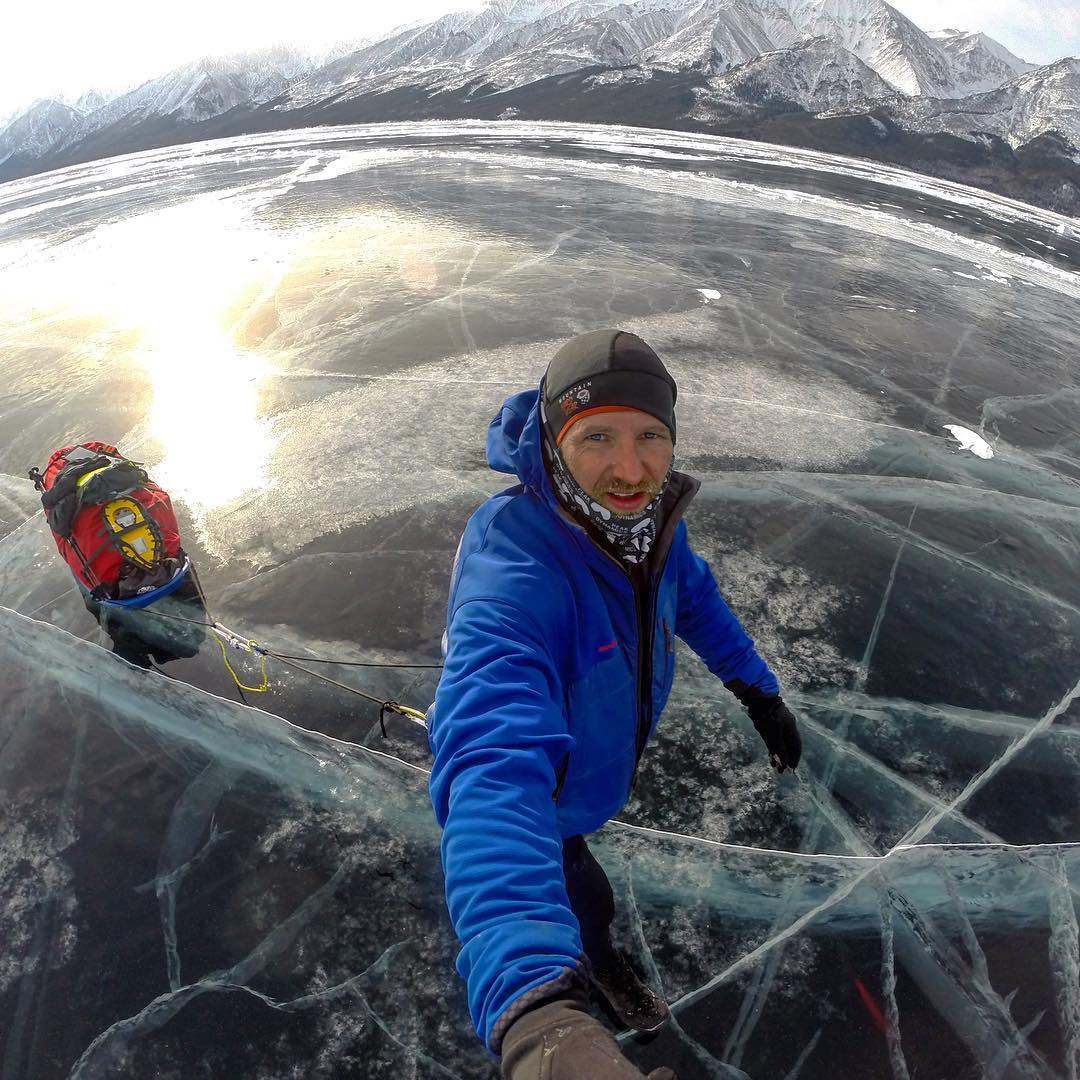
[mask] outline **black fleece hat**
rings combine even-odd
[[[638,336],[621,330],[596,330],[578,335],[562,346],[549,363],[544,382],[544,396],[548,429],[557,446],[575,421],[597,412],[636,409],[654,416],[666,425],[675,439],[674,407],[677,395],[676,383],[654,350]]]

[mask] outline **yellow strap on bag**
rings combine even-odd
[[[83,487],[91,478],[112,467],[110,464],[87,472],[77,479],[76,483],[76,487],[79,488]]]

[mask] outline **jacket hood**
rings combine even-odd
[[[522,482],[554,500],[554,493],[544,465],[541,442],[542,422],[540,411],[540,392],[538,388],[515,393],[508,398],[489,425],[486,450],[488,464],[492,469],[517,476]]]

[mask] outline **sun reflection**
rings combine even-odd
[[[161,448],[162,458],[154,467],[154,479],[197,512],[218,507],[250,491],[264,489],[269,485],[268,464],[275,441],[270,419],[259,416],[259,382],[271,369],[264,359],[252,352],[236,352],[227,342],[204,339],[172,344],[167,350],[146,351],[141,357],[151,381],[153,398],[147,421],[149,434]]]
[[[272,294],[299,236],[258,226],[245,211],[243,200],[204,197],[110,227],[109,244],[98,252],[94,277],[108,284],[109,296],[98,299],[119,321],[138,330],[142,342],[136,354],[149,379],[152,399],[145,421],[146,453],[157,481],[199,514],[269,485],[268,466],[275,439],[268,419],[260,414],[259,383],[275,369],[265,357],[235,345],[235,315],[253,298]]]
[[[363,204],[329,216],[272,216],[266,191],[232,191],[201,194],[182,202],[106,222],[45,252],[15,250],[0,266],[6,272],[0,294],[0,339],[32,324],[42,336],[57,321],[65,331],[52,339],[68,346],[65,362],[92,353],[104,362],[133,360],[145,373],[149,400],[133,431],[89,432],[118,443],[132,457],[146,462],[155,479],[199,517],[272,486],[273,452],[287,430],[273,414],[272,382],[299,363],[307,369],[341,353],[345,336],[369,318],[382,319],[453,294],[455,281],[475,266],[477,249],[452,223]],[[136,398],[143,387],[137,379],[123,389]],[[498,253],[488,244],[485,257],[491,263]]]

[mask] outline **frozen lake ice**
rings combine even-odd
[[[567,125],[443,123],[311,130],[143,153],[0,186],[0,1080],[126,1077],[496,1077],[471,1028],[444,905],[423,731],[396,716],[380,736],[378,708],[272,660],[268,693],[239,695],[211,636],[198,655],[144,671],[114,656],[56,553],[25,470],[67,442],[96,437],[119,445],[171,492],[215,617],[287,654],[383,664],[437,665],[450,566],[462,525],[481,500],[510,483],[484,464],[485,427],[507,394],[536,383],[555,348],[577,331],[615,325],[642,335],[680,381],[678,467],[703,480],[687,525],[801,719],[806,751],[798,775],[777,778],[738,703],[684,650],[675,689],[630,806],[594,840],[619,896],[618,935],[674,1003],[675,1023],[652,1043],[623,1042],[633,1061],[697,1077],[1073,1078],[1080,1076],[1080,420],[1080,245],[1074,221],[953,185],[847,159],[687,134]],[[323,672],[372,694],[425,709],[438,676],[432,667],[329,668]],[[258,663],[235,652],[238,673],[258,681]]]

